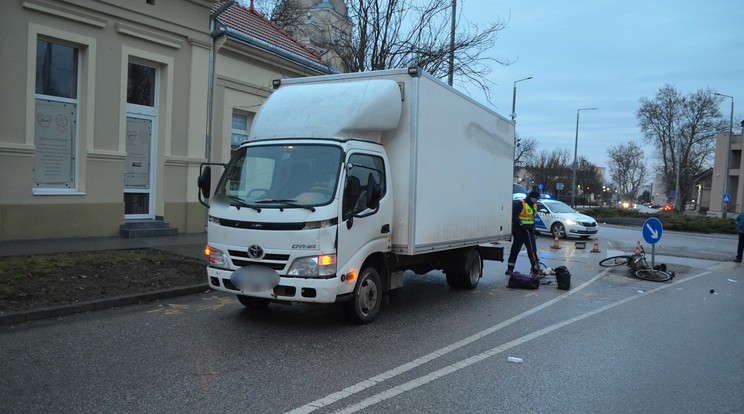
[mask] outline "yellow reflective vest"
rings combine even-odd
[[[534,226],[534,220],[536,213],[536,206],[530,206],[526,201],[522,200],[522,210],[519,215],[519,218],[522,224],[528,226]]]

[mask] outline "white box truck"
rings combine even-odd
[[[248,137],[231,158],[212,192],[210,164],[201,165],[199,201],[208,207],[208,283],[212,289],[236,294],[240,302],[248,308],[262,308],[273,302],[344,303],[344,309],[357,323],[370,323],[379,312],[383,293],[402,286],[406,269],[418,274],[441,269],[452,288],[475,289],[482,275],[483,260],[503,260],[503,249],[496,242],[510,239],[513,165],[513,123],[417,68],[276,80],[273,92],[258,111]]]

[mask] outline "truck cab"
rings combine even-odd
[[[287,142],[271,140],[246,144],[239,148],[225,169],[211,196],[208,223],[208,269],[210,288],[232,293],[250,293],[250,296],[238,294],[240,301],[251,308],[264,307],[273,300],[332,303],[351,295],[361,269],[354,256],[365,257],[390,250],[390,230],[392,222],[392,195],[387,178],[390,174],[386,155],[380,146],[363,142],[346,142],[311,140],[294,140]],[[382,280],[377,280],[368,290],[367,295],[382,295]],[[359,312],[365,314],[378,310],[360,307]]]

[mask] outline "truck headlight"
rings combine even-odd
[[[228,262],[227,257],[224,252],[211,246],[207,246],[205,249],[205,253],[207,256],[209,266],[217,268],[228,269]]]
[[[288,276],[314,277],[325,276],[334,276],[336,273],[336,255],[322,255],[318,256],[297,258],[291,265],[288,272]]]

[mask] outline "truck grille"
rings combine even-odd
[[[246,229],[275,230],[273,231],[302,230],[307,224],[302,222],[294,223],[276,223],[254,222],[241,221],[225,219],[219,219],[219,224],[223,226],[231,228]]]
[[[262,259],[255,259],[249,258],[247,251],[233,250],[228,250],[231,260],[234,266],[239,267],[250,265],[260,265],[268,267],[274,270],[282,270],[286,265],[290,255],[282,254],[274,254],[268,253],[264,255]]]

